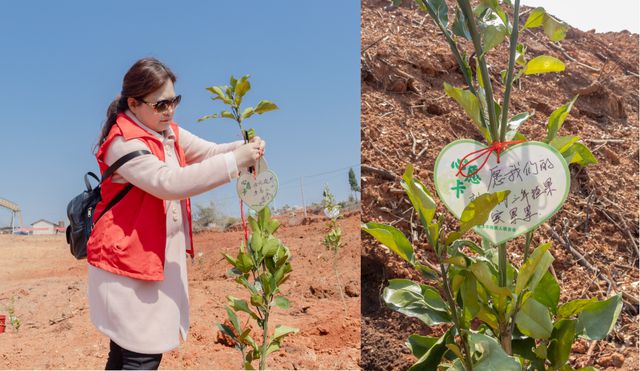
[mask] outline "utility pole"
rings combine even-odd
[[[303,182],[303,178],[301,175],[300,182],[300,187],[302,199],[303,206],[305,219],[307,217],[307,213],[306,206],[304,199]]]

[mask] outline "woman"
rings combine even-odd
[[[181,99],[174,91],[175,76],[170,69],[155,59],[150,58],[137,61],[125,75],[121,96],[111,103],[98,145],[96,156],[101,172],[126,154],[139,150],[146,150],[152,153],[133,158],[118,169],[113,176],[103,181],[101,188],[102,199],[94,212],[94,221],[114,197],[130,182],[134,187],[97,221],[87,244],[88,290],[91,318],[96,328],[110,338],[110,349],[106,369],[158,369],[163,353],[180,346],[180,334],[185,341],[189,325],[189,303],[187,282],[186,253],[193,255],[190,197],[229,182],[238,177],[238,169],[252,166],[264,152],[265,142],[256,137],[247,145],[240,141],[224,144],[217,144],[203,140],[173,123],[173,114]]]

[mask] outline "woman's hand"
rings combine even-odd
[[[233,153],[235,157],[237,166],[239,168],[247,168],[255,165],[257,160],[263,153],[264,149],[260,147],[260,143],[252,141],[242,145],[234,150]]]
[[[264,155],[266,144],[267,143],[258,136],[254,136],[251,140],[250,143],[257,143],[259,146],[260,157],[264,156]]]

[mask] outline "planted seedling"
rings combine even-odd
[[[482,168],[494,151],[500,164],[500,152],[507,154],[506,147],[527,140],[517,129],[531,116],[527,111],[508,118],[509,101],[514,82],[525,76],[564,71],[564,62],[550,56],[537,56],[529,60],[524,46],[518,42],[518,35],[523,29],[541,27],[552,41],[563,40],[569,26],[547,14],[542,7],[534,9],[520,29],[518,15],[511,22],[503,6],[511,6],[515,15],[519,14],[519,1],[481,0],[474,9],[468,0],[457,0],[454,23],[449,24],[449,10],[445,0],[415,0],[419,8],[428,13],[442,32],[461,70],[468,90],[444,84],[445,93],[460,104],[489,146],[485,149],[479,142],[472,151],[450,159],[454,183],[434,182],[446,205],[460,221],[458,229],[447,234],[442,215],[436,218],[436,202],[423,184],[413,176],[413,166],[407,165],[401,184],[421,222],[427,243],[435,255],[435,262],[421,259],[413,245],[400,230],[386,224],[366,223],[362,228],[417,270],[432,286],[403,279],[391,279],[382,296],[389,307],[406,315],[417,318],[429,326],[442,323],[452,324],[440,338],[411,335],[407,344],[418,360],[410,369],[489,370],[521,370],[572,369],[568,364],[571,345],[576,338],[604,339],[614,327],[622,306],[620,294],[604,299],[579,299],[560,304],[560,286],[549,270],[554,257],[549,252],[551,244],[545,243],[530,251],[533,235],[538,227],[535,223],[514,231],[508,239],[526,232],[523,264],[518,268],[508,261],[505,244],[495,232],[507,227],[496,211],[510,202],[529,200],[529,196],[541,197],[542,188],[529,189],[527,193],[511,194],[511,189],[502,189],[495,171],[491,172],[488,179]],[[542,142],[529,142],[555,155],[545,159],[544,170],[560,170],[573,163],[583,166],[598,162],[577,136],[558,137],[558,132],[578,96],[551,113],[547,123],[547,135]],[[496,100],[486,55],[496,46],[508,39],[509,44],[508,69],[501,72],[504,88],[502,102]],[[470,195],[462,208],[452,207],[452,199],[469,196],[465,190],[483,182],[492,192]],[[481,245],[463,238],[472,228],[483,236]],[[474,52],[469,58],[461,46],[463,39],[472,42]],[[512,223],[535,217],[531,212],[528,216],[513,215]],[[550,178],[568,188],[568,179]],[[557,190],[548,181],[547,197]],[[515,179],[522,174],[513,172],[511,176]],[[546,166],[553,161],[554,167]]]
[[[340,205],[336,204],[335,197],[326,183],[323,190],[323,211],[325,215],[329,220],[327,224],[327,234],[324,236],[323,243],[326,249],[332,253],[332,264],[338,290],[343,306],[346,318],[348,312],[343,290],[343,286],[339,274],[337,266],[337,257],[341,244],[342,231],[337,222],[341,211]]]
[[[235,281],[248,290],[249,300],[228,296],[229,303],[225,308],[231,326],[218,322],[217,327],[233,341],[237,350],[242,353],[242,366],[246,369],[254,369],[253,362],[258,361],[259,370],[265,369],[268,355],[280,349],[283,338],[299,329],[283,325],[276,325],[273,332],[269,332],[270,317],[274,306],[288,310],[290,303],[281,293],[281,285],[287,280],[292,269],[290,262],[291,255],[289,249],[274,235],[281,222],[271,218],[269,207],[262,207],[257,214],[257,219],[251,216],[247,219],[252,232],[247,237],[244,219],[244,208],[241,204],[243,226],[245,230],[245,237],[235,258],[227,254],[222,254],[233,267],[228,273],[235,277]],[[215,95],[212,100],[220,100],[230,108],[219,113],[202,117],[198,121],[215,118],[226,118],[236,121],[246,143],[254,137],[254,129],[244,130],[243,121],[255,114],[262,114],[279,108],[273,102],[262,100],[254,107],[241,108],[244,95],[250,90],[249,74],[237,80],[232,75],[229,86],[214,86],[206,89]],[[251,323],[257,324],[260,332],[258,341],[253,337]]]
[[[283,309],[288,309],[290,304],[288,299],[281,295],[281,286],[289,277],[291,270],[290,257],[290,251],[274,234],[281,224],[271,217],[269,208],[264,208],[258,214],[257,219],[249,216],[248,221],[252,231],[247,245],[242,242],[238,253],[235,258],[226,254],[223,255],[233,267],[229,273],[235,277],[236,282],[246,288],[250,297],[249,301],[232,296],[228,296],[229,302],[225,308],[232,326],[218,323],[218,328],[233,340],[237,349],[242,353],[244,369],[254,369],[252,363],[258,359],[260,370],[265,369],[268,355],[280,349],[282,340],[289,334],[299,331],[295,328],[278,324],[272,333],[269,333],[269,321],[274,305]],[[259,344],[252,336],[250,322],[256,323],[261,331],[261,341]],[[242,313],[246,318],[245,322],[238,316]]]

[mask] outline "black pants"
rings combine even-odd
[[[105,370],[157,370],[162,358],[162,354],[143,354],[130,351],[121,347],[111,340],[110,343],[110,350]]]

